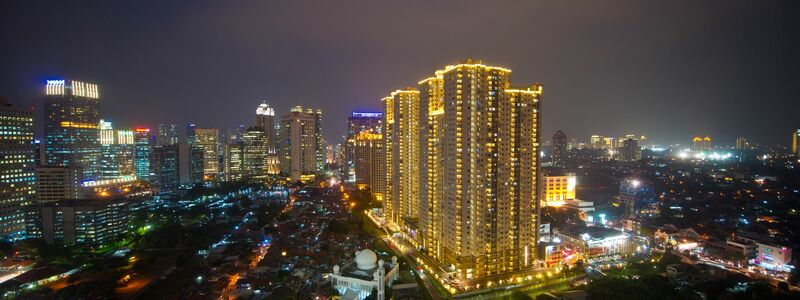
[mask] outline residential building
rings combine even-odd
[[[553,142],[552,165],[559,167],[565,167],[565,164],[567,156],[567,151],[568,137],[563,131],[559,130],[552,136]]]

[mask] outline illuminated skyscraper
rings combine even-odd
[[[177,190],[180,185],[180,175],[181,171],[180,166],[180,144],[174,144],[170,145],[158,145],[153,147],[150,159],[150,168],[151,172],[149,177],[153,190],[157,193],[169,193]]]
[[[224,164],[225,172],[225,180],[230,181],[234,181],[239,180],[243,178],[243,142],[237,142],[228,144],[225,153],[225,160]]]
[[[362,132],[367,131],[373,133],[381,134],[382,132],[383,113],[377,112],[352,112],[351,116],[348,119],[346,142],[346,163],[347,181],[354,182],[358,180],[356,177],[356,149],[355,145],[356,141],[356,136]]]
[[[300,106],[295,106],[288,114],[281,116],[279,144],[280,142],[280,158],[281,172],[288,174],[294,180],[299,180],[301,175],[315,173],[322,171],[324,167],[324,146],[322,141],[321,124],[321,110],[304,109]]]
[[[195,138],[195,144],[203,149],[203,174],[204,180],[214,180],[220,171],[219,164],[219,133],[217,128],[194,128]]]
[[[81,168],[85,179],[99,177],[99,166],[100,150],[98,125],[100,121],[98,85],[71,80],[48,80],[45,88],[44,107],[45,122],[44,126],[45,140],[46,164],[52,166],[72,166]]]
[[[134,132],[134,145],[135,149],[134,158],[134,166],[137,179],[145,180],[149,180],[150,168],[150,137],[148,128],[136,128]]]
[[[259,106],[256,111],[255,123],[254,125],[263,129],[264,133],[264,137],[266,141],[267,145],[267,153],[272,155],[276,154],[276,148],[277,140],[275,126],[275,110],[271,107],[264,100]]]
[[[563,131],[559,130],[553,135],[553,149],[552,162],[554,166],[563,167],[565,163],[567,154],[567,147],[568,139],[566,134]]]
[[[32,109],[22,109],[13,107],[0,97],[0,139],[0,239],[12,241],[23,238],[25,230],[25,206],[32,204],[35,194],[35,164],[36,156],[33,137],[34,133],[33,114]]]
[[[590,138],[590,147],[594,149],[601,149],[603,148],[604,138],[603,136],[597,135],[592,135]]]
[[[420,108],[419,91],[411,87],[393,92],[383,99],[385,121],[384,132],[386,160],[384,207],[384,214],[388,220],[398,228],[417,223],[419,218],[420,173],[420,151],[419,128]]]
[[[112,123],[101,120],[99,126],[100,155],[99,166],[100,173],[98,179],[116,179],[122,176],[133,176],[136,172],[134,164],[135,158],[134,133],[130,130],[116,130],[112,128]]]
[[[399,90],[383,100],[385,110],[384,135],[386,145],[387,185],[384,203],[385,218],[420,247],[441,266],[454,266],[454,276],[471,284],[487,284],[488,278],[529,271],[534,267],[538,205],[539,102],[542,90],[539,84],[524,88],[510,88],[510,70],[482,64],[478,61],[469,60],[461,64],[448,66],[419,83],[419,91],[412,89]]]
[[[366,130],[356,135],[352,145],[354,152],[355,182],[359,187],[368,186],[377,200],[382,202],[383,198],[385,184],[384,163],[385,158],[382,134]]]
[[[241,161],[242,159],[241,172],[244,178],[250,178],[264,176],[268,174],[267,163],[268,155],[269,141],[265,132],[264,128],[255,126],[249,128],[243,133],[242,140]]]
[[[796,156],[800,157],[800,129],[797,129],[793,132],[792,137],[792,151]]]

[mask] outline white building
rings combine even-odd
[[[375,290],[377,291],[376,300],[385,300],[385,295],[386,287],[391,285],[393,281],[397,279],[399,267],[396,257],[392,257],[391,263],[387,264],[382,260],[378,260],[377,255],[372,251],[368,249],[364,249],[355,253],[355,261],[343,267],[336,265],[333,268],[333,272],[330,277],[332,285],[338,290],[343,300],[362,300],[369,296]]]

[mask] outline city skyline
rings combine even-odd
[[[409,4],[375,5],[337,5],[321,9],[311,9],[330,4],[254,4],[240,7],[220,6],[204,3],[188,6],[132,7],[97,3],[78,8],[57,3],[4,3],[2,12],[0,38],[7,45],[0,73],[0,92],[16,105],[33,106],[41,113],[40,97],[44,81],[56,77],[95,83],[101,87],[103,117],[122,127],[154,127],[160,123],[198,123],[199,127],[234,128],[264,99],[281,115],[297,105],[322,109],[325,140],[338,142],[347,130],[342,123],[353,110],[378,111],[384,91],[397,89],[408,78],[424,79],[428,66],[475,58],[518,70],[520,82],[539,82],[548,87],[547,117],[542,120],[545,134],[562,130],[571,138],[586,139],[593,134],[620,136],[633,131],[647,136],[652,144],[679,143],[688,145],[693,135],[712,136],[716,144],[733,144],[740,135],[757,144],[789,145],[788,131],[794,129],[790,112],[798,109],[798,101],[792,101],[798,77],[797,40],[789,38],[799,30],[789,14],[791,3],[743,4],[720,7],[708,4],[646,6],[622,2],[571,7],[545,3],[530,4],[513,3],[487,8],[488,4],[468,3],[455,7],[437,3],[424,12]],[[522,43],[469,44],[469,34],[442,34],[457,29],[447,25],[460,15],[479,13],[498,18],[493,29],[508,32],[502,36],[477,27],[475,33],[501,43],[511,36],[532,36]],[[368,28],[359,25],[374,19],[397,20],[411,14],[416,21],[403,26],[382,22]],[[99,21],[86,15],[118,14],[114,21],[99,27]],[[74,44],[71,35],[55,34],[54,27],[60,32],[81,32],[90,39]],[[58,49],[27,46],[51,41],[62,46]],[[433,27],[428,33],[411,35],[427,24]],[[599,46],[587,54],[582,48]],[[432,44],[432,48],[415,45],[421,43]],[[579,19],[575,22],[558,21],[564,19]],[[324,16],[314,11],[330,11]],[[680,16],[681,24],[671,23]]]

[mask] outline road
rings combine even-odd
[[[447,299],[440,295],[436,289],[430,281],[431,279],[425,275],[424,271],[419,271],[416,263],[413,259],[409,258],[407,254],[395,248],[395,246],[384,236],[380,239],[393,250],[397,254],[399,254],[402,259],[406,261],[420,278],[428,293],[431,297],[431,299],[438,300]]]

